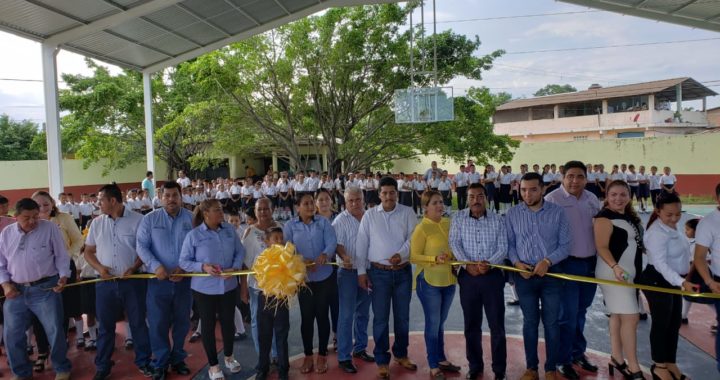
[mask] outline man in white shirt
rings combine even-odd
[[[453,179],[454,185],[454,189],[457,196],[458,204],[458,210],[462,210],[466,207],[467,195],[467,191],[469,176],[465,169],[465,165],[460,165],[459,170],[455,175]]]
[[[468,176],[468,185],[475,183],[480,183],[482,179],[482,174],[476,171],[476,167],[473,165],[469,167]]]
[[[345,192],[344,196],[346,200],[347,209],[338,215],[332,223],[335,230],[338,242],[336,252],[342,262],[337,274],[338,282],[339,306],[337,348],[339,366],[347,373],[353,373],[358,372],[352,362],[352,357],[358,358],[368,362],[373,362],[374,358],[366,353],[368,340],[367,329],[369,318],[369,311],[371,300],[370,295],[366,289],[360,288],[358,283],[356,243],[360,223],[365,212],[362,191],[356,187],[350,187]]]
[[[59,211],[65,213],[73,215],[72,214],[72,205],[69,201],[68,203],[67,194],[65,193],[61,193],[57,196],[59,197],[59,201],[57,205],[57,207]]]
[[[391,177],[385,177],[380,180],[380,205],[367,211],[361,220],[355,249],[357,256],[358,283],[361,288],[371,291],[373,311],[373,333],[375,344],[374,355],[379,368],[379,378],[389,379],[389,317],[391,306],[393,310],[395,339],[392,350],[396,362],[408,370],[416,370],[417,366],[408,359],[409,330],[409,314],[412,284],[412,268],[409,264],[410,250],[410,238],[417,222],[415,214],[410,208],[397,203],[398,192],[396,180]]]
[[[96,310],[99,327],[95,362],[96,368],[95,380],[104,380],[109,376],[113,365],[111,358],[115,343],[115,327],[118,316],[125,312],[130,325],[134,342],[135,362],[143,375],[150,377],[154,372],[150,364],[151,355],[146,317],[146,281],[141,279],[106,281],[96,283]],[[85,246],[84,257],[102,279],[111,279],[136,273],[143,264],[136,252],[136,233],[143,215],[132,211],[123,205],[120,187],[113,185],[104,185],[99,192],[99,204],[103,215],[97,218],[91,223]]]
[[[320,181],[315,170],[310,170],[309,173],[309,178],[306,179],[307,183],[307,191],[314,193],[318,190]]]
[[[713,293],[720,293],[720,183],[715,188],[715,196],[718,207],[709,214],[700,220],[696,230],[695,241],[694,264],[696,269],[704,281]],[[720,301],[715,301],[716,319],[720,322]],[[720,352],[720,335],[716,334],[715,341],[715,346],[716,352]],[[720,355],[716,357],[717,365],[717,369],[720,373]],[[708,267],[707,256],[709,252],[711,254],[710,267],[708,271]]]
[[[178,171],[178,177],[176,181],[180,184],[182,188],[188,187],[192,184],[190,178],[186,177],[185,173],[183,170],[179,170],[181,171]]]

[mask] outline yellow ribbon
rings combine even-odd
[[[687,296],[695,298],[699,298],[703,297],[707,298],[720,299],[720,294],[716,293],[697,293],[680,290],[623,282],[583,276],[559,273],[551,273],[547,272],[546,276],[571,281],[604,285],[620,286],[624,287],[657,292]],[[532,272],[514,267],[497,264],[488,264],[490,267],[518,273],[522,273],[531,274]],[[478,262],[462,261],[451,261],[447,263],[453,266],[480,264]]]

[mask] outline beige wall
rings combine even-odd
[[[658,137],[650,138],[612,139],[566,142],[521,143],[510,164],[516,172],[522,163],[533,164],[555,163],[560,164],[573,159],[591,163],[602,163],[608,168],[613,164],[623,163],[650,166],[654,165],[659,167],[670,166],[675,174],[720,174],[720,133],[704,133],[686,136]],[[438,165],[452,174],[458,171],[459,163],[442,161],[438,155],[431,155],[418,160],[399,160],[391,171],[396,172],[423,172],[429,168],[432,160],[438,161]]]
[[[83,169],[83,160],[63,160],[63,180],[65,186],[72,186],[91,185],[114,182],[121,183],[137,182],[138,184],[145,178],[146,168],[145,163],[132,164],[123,169],[114,170],[107,176],[102,176],[102,162]],[[32,161],[0,161],[0,190],[6,190],[36,188],[48,188],[48,165],[46,160],[34,160]],[[155,180],[165,180],[167,166],[164,162],[156,161]]]

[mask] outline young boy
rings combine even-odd
[[[277,364],[279,379],[284,380],[289,379],[288,337],[290,325],[289,324],[289,307],[287,303],[280,302],[272,297],[266,297],[262,291],[259,293],[257,314],[258,324],[259,357],[256,369],[256,380],[266,380],[270,369],[270,356],[273,338],[274,334],[277,345],[278,365]],[[283,238],[283,230],[279,227],[272,227],[265,231],[265,244],[269,247],[274,244],[280,245],[284,245]],[[269,304],[271,307],[265,307]]]

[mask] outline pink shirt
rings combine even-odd
[[[10,217],[4,216],[0,216],[0,232],[2,232],[5,228],[13,223],[15,223],[15,219]]]
[[[66,250],[64,241],[60,230],[54,222],[44,220],[40,220],[35,228],[27,233],[21,230],[18,224],[14,224],[4,230],[0,234],[0,283],[11,281],[17,283],[24,283],[36,281],[46,277],[58,274],[62,277],[70,277],[70,258]]]

